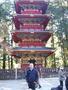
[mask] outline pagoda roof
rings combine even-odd
[[[15,47],[17,48],[13,48],[13,50],[12,55],[16,57],[21,57],[25,55],[35,55],[38,56],[36,55],[48,57],[49,55],[53,54],[55,50],[54,49],[54,48],[41,47]]]
[[[52,32],[48,30],[42,31],[26,31],[20,30],[16,30],[12,32],[12,37],[13,39],[16,43],[20,41],[22,42],[22,39],[28,39],[32,38],[35,39],[39,39],[43,41],[47,42],[47,40],[51,37],[52,33]]]
[[[32,24],[31,23],[37,24],[35,23],[43,25],[46,27],[51,17],[48,15],[43,14],[45,15],[41,14],[37,15],[39,14],[33,14],[35,15],[31,14],[30,15],[28,14],[18,14],[14,16],[13,19],[13,20],[15,24],[16,29],[20,29],[20,25],[24,25],[22,24],[26,23]]]
[[[16,13],[17,13],[21,14],[21,10],[28,9],[37,9],[42,11],[42,13],[45,13],[47,9],[48,5],[48,2],[41,0],[17,0],[15,1],[15,5]]]

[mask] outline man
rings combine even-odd
[[[29,64],[29,69],[27,71],[26,76],[26,80],[28,84],[28,87],[33,90],[36,90],[36,85],[38,81],[38,73],[36,69],[34,68],[34,64],[32,63]]]
[[[63,90],[63,82],[65,78],[64,77],[64,73],[63,68],[60,68],[58,74],[59,76],[60,86],[62,89]]]

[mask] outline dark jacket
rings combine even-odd
[[[32,69],[34,70],[27,70],[26,77],[27,82],[29,83],[33,82],[37,82],[38,80],[38,73],[36,69]]]

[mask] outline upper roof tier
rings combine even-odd
[[[21,11],[24,11],[26,9],[34,9],[38,10],[42,12],[42,14],[46,13],[47,8],[48,6],[48,2],[41,0],[15,0],[15,5],[16,13],[21,14]]]
[[[31,14],[30,15],[28,14],[23,14],[25,15],[19,14],[18,14],[14,16],[13,19],[13,20],[15,24],[16,29],[20,29],[20,26],[23,26],[24,23],[31,24],[37,24],[44,25],[44,27],[46,27],[51,17],[47,15],[43,14],[45,15],[41,14],[37,15],[39,14],[33,14],[35,15]]]

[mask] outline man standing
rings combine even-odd
[[[58,74],[59,76],[60,86],[62,89],[63,90],[63,82],[65,78],[64,77],[64,73],[63,68],[60,68]]]
[[[38,73],[36,69],[34,68],[34,64],[32,63],[29,64],[29,69],[27,71],[26,76],[26,80],[28,84],[28,87],[33,90],[36,90],[36,85],[38,81]]]

